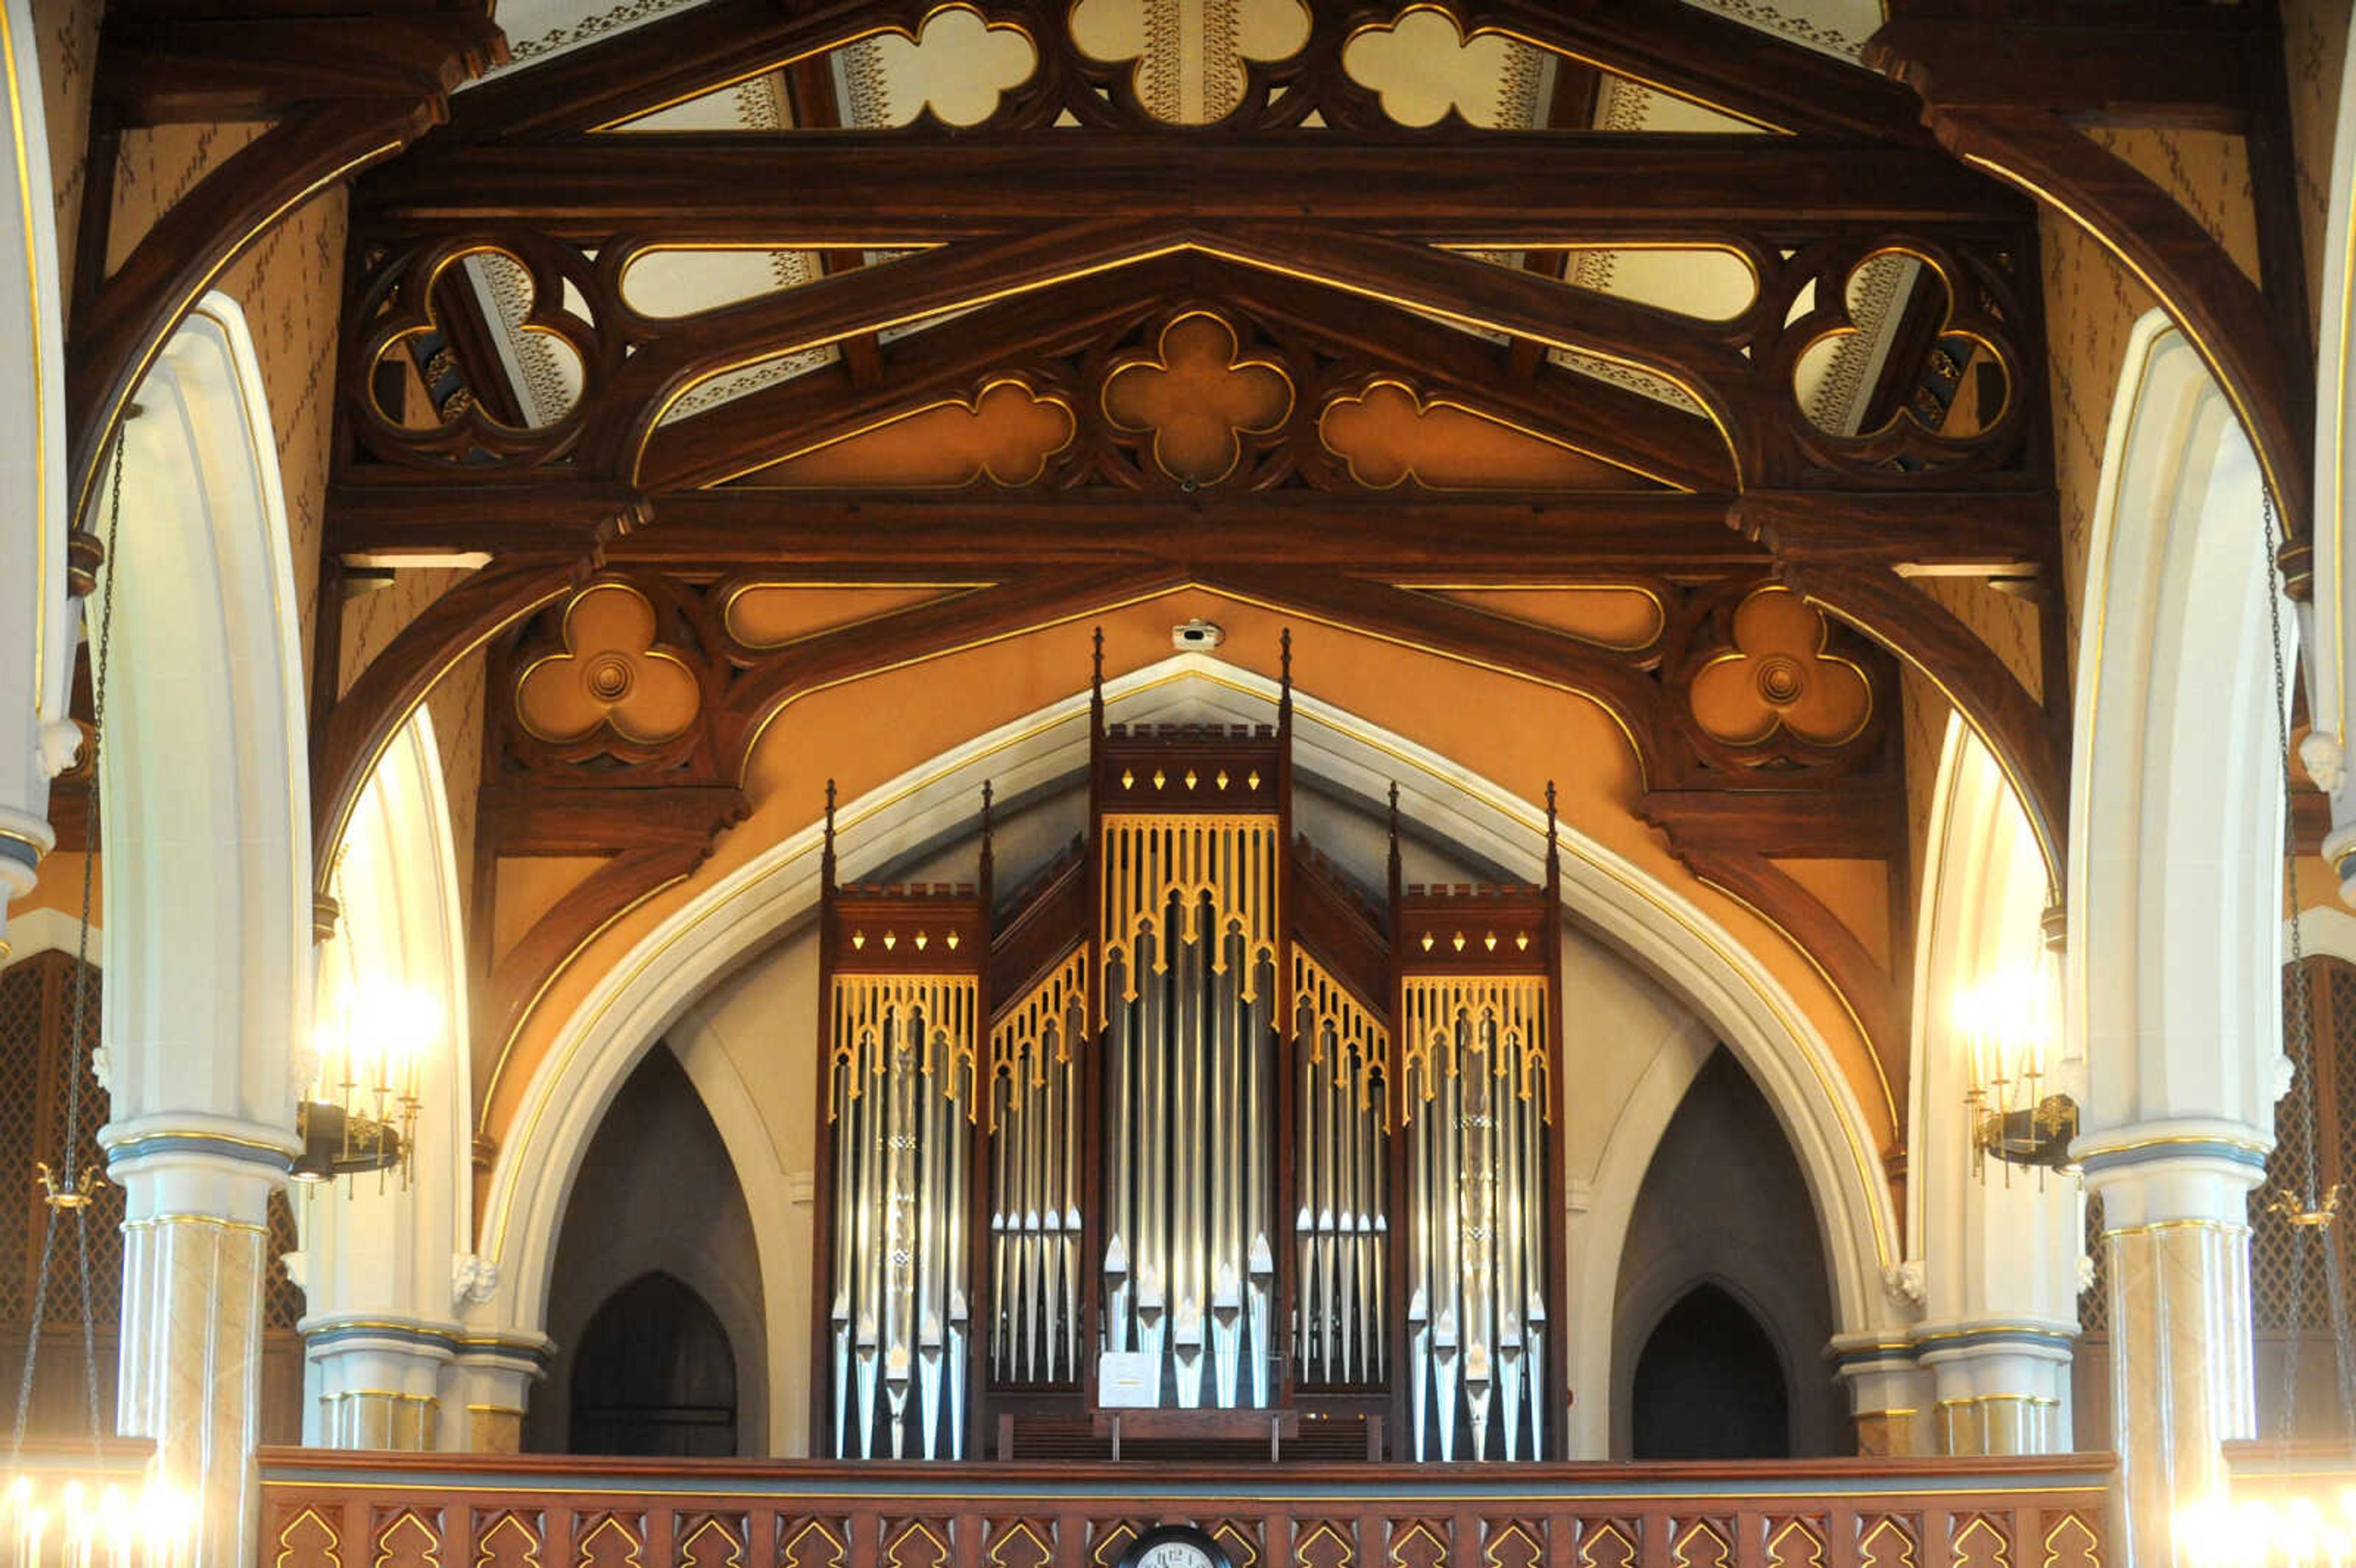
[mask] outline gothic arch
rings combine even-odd
[[[2254,1170],[2263,1163],[2277,1088],[2283,807],[2271,653],[2265,640],[2273,583],[2260,529],[2261,480],[2251,448],[2217,384],[2183,335],[2156,310],[2136,325],[2115,402],[2090,544],[2077,687],[2068,887],[2067,1037],[2088,1075],[2080,1156],[2101,1161],[2115,1130],[2201,1141],[2224,1164]]]
[[[73,733],[67,714],[79,616],[67,590],[62,319],[47,130],[31,8],[27,0],[0,3],[0,65],[16,157],[0,160],[0,470],[14,502],[0,519],[0,559],[11,563],[0,586],[0,689],[6,690],[11,731],[0,737],[0,904],[31,888],[37,863],[55,840],[46,820],[48,776],[70,760]],[[0,957],[7,947],[5,910],[0,907]]]
[[[241,308],[218,293],[199,303],[142,384],[143,416],[124,426],[123,521],[117,551],[108,733],[101,756],[109,1014],[106,1032],[117,1121],[107,1136],[118,1156],[152,1132],[291,1139],[290,1050],[310,1025],[312,912],[303,667],[285,512],[259,368]]]
[[[481,1245],[506,1284],[477,1327],[527,1338],[540,1332],[554,1243],[582,1152],[631,1066],[712,981],[816,909],[819,832],[813,824],[715,885],[646,936],[567,1019],[525,1091],[510,1139],[498,1154],[483,1209]],[[1890,1314],[1879,1271],[1894,1260],[1895,1221],[1864,1115],[1823,1040],[1766,971],[1702,912],[1607,850],[1566,828],[1564,883],[1573,916],[1629,955],[1697,1012],[1735,1051],[1772,1105],[1815,1196],[1832,1266],[1836,1325],[1846,1331],[1882,1327]],[[1537,814],[1499,787],[1407,740],[1297,693],[1296,747],[1301,769],[1360,799],[1378,799],[1390,778],[1400,779],[1404,811],[1515,877],[1538,876]],[[1086,752],[1084,692],[955,749],[844,808],[843,821],[857,827],[861,862],[884,862],[940,839],[965,820],[985,776],[1008,798],[1076,771]],[[1145,721],[1183,701],[1213,704],[1224,718],[1264,720],[1276,694],[1273,683],[1202,655],[1181,655],[1108,684],[1106,698],[1115,721]]]

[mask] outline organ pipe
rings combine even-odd
[[[1559,865],[1550,839],[1544,883],[1405,887],[1394,790],[1387,908],[1290,835],[1290,658],[1275,725],[1124,727],[1105,722],[1100,650],[1091,722],[1089,837],[1002,912],[994,908],[987,790],[979,887],[837,885],[830,791],[824,866],[821,1290],[813,1307],[823,1370],[814,1418],[841,1456],[963,1458],[970,1433],[1086,1413],[1084,1397],[1177,1411],[1266,1411],[1296,1403],[1357,1413],[1390,1398],[1393,1453],[1434,1461],[1542,1458],[1563,1403],[1564,1343],[1550,1328],[1560,1262],[1559,1158],[1552,1112],[1558,1073]]]
[[[1071,1383],[1079,1377],[1083,1225],[1080,1169],[1082,1075],[1074,1042],[1087,1038],[1087,950],[1076,949],[999,1020],[991,1034],[988,1129],[991,1139],[989,1212],[991,1312],[989,1364],[992,1379],[1002,1383]]]
[[[1300,1380],[1304,1385],[1378,1385],[1387,1375],[1385,1293],[1388,1268],[1388,1031],[1378,1018],[1300,946],[1292,954],[1298,1090],[1295,1137],[1297,1271],[1295,1335]]]
[[[828,1107],[834,1171],[834,1275],[830,1315],[833,1381],[831,1446],[840,1456],[956,1457],[962,1455],[970,1311],[967,1293],[966,1185],[977,1101],[978,981],[972,976],[852,975],[832,977]]]
[[[1106,1349],[1144,1357],[1163,1402],[1180,1408],[1263,1408],[1270,1403],[1275,1273],[1268,1161],[1257,1155],[1272,1138],[1280,822],[1274,815],[1106,815],[1099,827],[1108,1215],[1102,1269]]]
[[[1545,1453],[1547,1211],[1543,1200],[1548,1121],[1548,983],[1546,975],[1483,976],[1412,976],[1402,981],[1402,1067],[1407,1093],[1409,1184],[1419,1238],[1409,1281],[1410,1402],[1417,1459],[1537,1457]]]

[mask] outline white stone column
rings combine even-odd
[[[427,1452],[444,1446],[442,1381],[456,1349],[456,1325],[392,1317],[376,1318],[349,1316],[307,1317],[302,1326],[306,1344],[306,1445]]]
[[[30,890],[37,864],[55,842],[46,820],[49,779],[70,763],[80,735],[66,715],[80,616],[68,591],[62,329],[63,313],[36,22],[28,0],[0,0],[0,60],[7,68],[15,159],[0,159],[0,959],[6,955],[5,904]]]
[[[1929,1380],[1916,1364],[1909,1340],[1864,1335],[1836,1337],[1829,1350],[1837,1373],[1848,1391],[1860,1457],[1906,1456],[1932,1453],[1933,1428],[1928,1417]]]
[[[1932,1373],[1934,1393],[1933,1425],[1937,1452],[1947,1455],[2027,1455],[2065,1451],[2072,1445],[2066,1400],[2074,1334],[2067,1329],[1990,1323],[1948,1328],[1925,1334],[1918,1348],[1919,1363]]]
[[[499,1332],[472,1332],[461,1337],[458,1352],[444,1381],[445,1403],[455,1403],[466,1414],[462,1431],[444,1433],[444,1446],[472,1453],[513,1454],[520,1452],[523,1420],[532,1385],[543,1378],[553,1346],[545,1336]]]
[[[254,1461],[270,1193],[284,1182],[294,1141],[279,1128],[191,1115],[113,1125],[104,1131],[112,1176],[125,1192],[121,1371],[117,1420],[121,1433],[154,1439],[157,1476],[197,1501],[198,1523],[194,1563],[204,1568],[249,1568],[254,1561],[259,1474]]]
[[[2117,1129],[2080,1145],[2088,1184],[2103,1200],[2110,1314],[2113,1422],[2131,1545],[2137,1568],[2174,1563],[2173,1516],[2183,1504],[2224,1491],[2228,1480],[2221,1445],[2255,1435],[2247,1193],[2264,1179],[2265,1147],[2244,1129],[2213,1124],[2169,1123]]]

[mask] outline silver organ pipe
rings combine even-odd
[[[978,982],[972,976],[860,975],[833,976],[828,1099],[834,1181],[834,1274],[830,1316],[833,1381],[831,1447],[840,1456],[959,1457],[963,1452],[968,1336],[966,1185],[977,1099]]]
[[[993,1288],[988,1368],[999,1384],[1068,1384],[1078,1378],[1083,1236],[1079,1171],[1082,1046],[1087,1038],[1087,950],[1084,945],[1054,967],[1028,996],[1002,1014],[992,1031],[988,1096],[991,1160],[989,1201],[989,1275]]]
[[[1276,1349],[1269,1164],[1260,1149],[1272,1135],[1280,824],[1275,815],[1107,814],[1100,826],[1108,1221],[1101,1273],[1105,1349],[1142,1353],[1159,1381],[1162,1402],[1183,1409],[1265,1407],[1272,1393],[1266,1359]]]
[[[1387,1323],[1383,1295],[1388,1269],[1388,1031],[1377,1017],[1297,945],[1292,952],[1296,1072],[1299,1088],[1295,1136],[1297,1275],[1295,1339],[1301,1384],[1370,1385],[1386,1379]]]
[[[1545,1453],[1547,1227],[1558,1221],[1543,1203],[1548,1097],[1547,981],[1544,976],[1411,976],[1402,982],[1401,1063],[1405,1077],[1410,1201],[1414,1204],[1416,1242],[1409,1276],[1409,1401],[1416,1458],[1438,1460],[1537,1457]]]

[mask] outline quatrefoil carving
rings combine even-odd
[[[1696,721],[1708,735],[1733,746],[1756,745],[1783,729],[1801,741],[1819,746],[1843,745],[1862,731],[1872,714],[1872,688],[1861,668],[1827,650],[1830,629],[1823,615],[1787,589],[1769,584],[1749,593],[1733,613],[1732,646],[1714,654],[1692,679],[1687,700]]]
[[[1242,357],[1235,329],[1222,317],[1199,310],[1180,315],[1162,330],[1153,357],[1132,357],[1109,371],[1102,387],[1101,404],[1108,421],[1124,432],[1151,434],[1151,450],[1156,467],[1183,485],[1205,487],[1227,478],[1243,460],[1243,436],[1269,434],[1283,427],[1294,405],[1290,378],[1270,360]]]
[[[658,643],[658,623],[653,605],[638,590],[623,582],[591,583],[573,597],[562,618],[561,648],[533,660],[518,677],[515,700],[517,717],[530,734],[552,744],[579,741],[605,727],[632,745],[649,746],[678,739],[695,720],[701,708],[701,684],[680,651]]]

